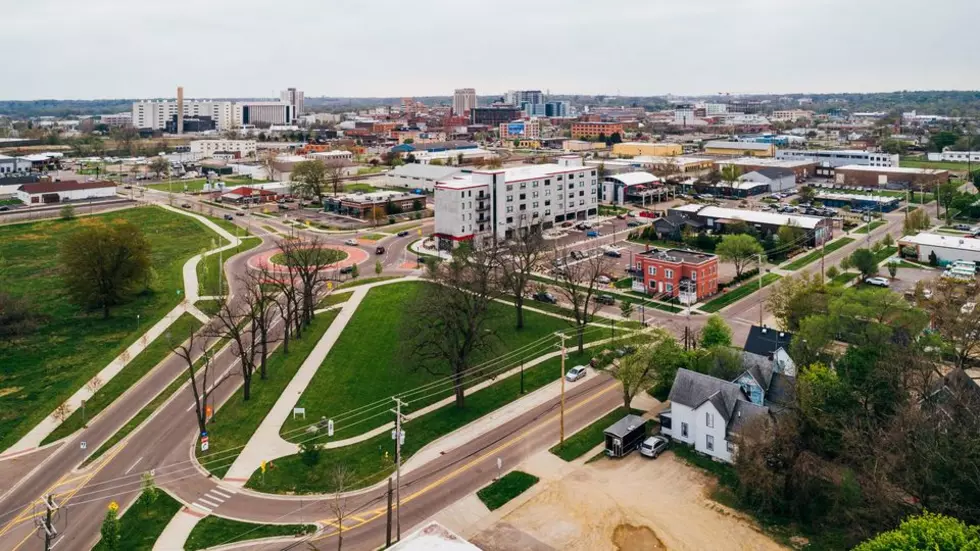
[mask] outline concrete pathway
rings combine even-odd
[[[184,546],[192,530],[206,515],[196,512],[185,506],[172,518],[156,541],[152,549],[154,551],[180,551],[184,549]]]
[[[199,299],[198,290],[197,266],[203,257],[224,250],[238,246],[241,241],[206,217],[166,205],[156,205],[161,208],[196,219],[230,243],[205,253],[196,255],[185,262],[182,269],[182,276],[184,288],[184,300],[153,325],[141,336],[64,402],[72,413],[80,407],[82,402],[91,398],[94,393],[90,388],[98,388],[105,385],[160,336],[184,313],[189,313],[202,322],[207,322],[209,318],[192,304]],[[35,449],[62,423],[52,412],[0,456],[3,459]]]

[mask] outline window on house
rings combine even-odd
[[[710,451],[714,451],[714,437],[711,435],[706,435],[706,449]]]
[[[688,436],[688,424],[682,421],[681,426],[681,436],[685,438],[689,437]]]
[[[697,272],[695,271],[691,273],[691,280],[696,282],[697,280]]]
[[[648,269],[648,274],[654,276],[657,274],[657,268],[654,266],[649,266]]]
[[[734,452],[734,446],[732,442],[730,441],[726,441],[726,449],[729,454],[735,453]]]
[[[707,427],[710,428],[714,428],[713,415],[709,412],[705,412],[705,422]]]
[[[672,279],[673,277],[673,270],[671,269],[666,269],[665,272],[665,277],[669,279]]]
[[[667,283],[666,286],[666,292],[668,293],[672,293],[673,291],[673,284],[669,283]]]

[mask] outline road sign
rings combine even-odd
[[[85,441],[81,441],[80,444],[80,449],[82,450],[86,450],[87,448],[87,442]]]
[[[305,408],[293,408],[293,419],[295,420],[297,416],[297,415],[301,415],[304,420],[306,417]]]
[[[208,451],[209,447],[209,438],[206,434],[206,433],[201,436],[200,441],[200,447],[202,452],[204,452]]]

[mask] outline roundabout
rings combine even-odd
[[[325,262],[324,270],[332,270],[362,263],[369,259],[368,253],[356,247],[338,245],[322,248],[322,254],[327,256],[320,261]],[[283,273],[288,270],[285,257],[280,249],[273,249],[255,255],[248,260],[249,268]]]

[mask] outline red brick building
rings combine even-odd
[[[718,292],[718,260],[716,255],[679,249],[668,250],[653,250],[638,254],[634,257],[637,269],[641,272],[636,276],[641,278],[647,293],[651,295],[663,295],[680,298],[682,303],[686,302],[688,292],[691,296],[691,303],[697,302]],[[683,290],[685,296],[680,296]]]
[[[574,122],[571,128],[571,136],[573,139],[590,138],[597,138],[601,135],[608,138],[615,133],[619,133],[621,137],[625,131],[622,123],[604,122]]]

